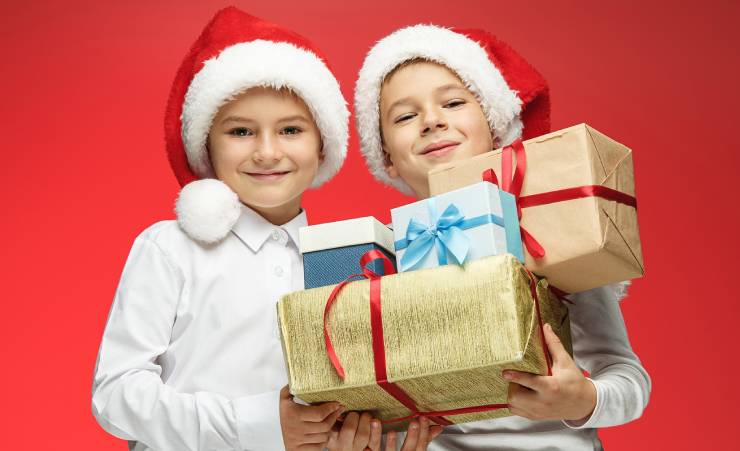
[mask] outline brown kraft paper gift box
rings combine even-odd
[[[525,252],[526,266],[536,274],[546,277],[553,286],[570,293],[578,292],[642,276],[644,271],[636,211],[636,207],[594,196],[522,208],[521,226],[537,240],[545,250],[544,258],[535,259],[529,252]],[[635,197],[632,150],[585,124],[581,124],[525,141],[526,167],[521,193],[521,197],[581,186],[598,185]],[[430,194],[436,195],[481,181],[483,170],[492,169],[502,182],[502,148],[464,160],[448,164],[429,172]]]

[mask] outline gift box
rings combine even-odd
[[[489,256],[509,253],[524,261],[516,207],[514,196],[501,190],[493,183],[481,182],[402,206],[391,210],[397,265],[400,272],[438,266],[450,263],[461,264],[466,261]]]
[[[304,267],[304,285],[306,289],[336,284],[353,274],[357,274],[362,272],[359,262],[361,256],[369,250],[378,250],[394,261],[393,236],[391,230],[372,216],[340,221],[299,228],[299,249],[303,259]],[[369,269],[382,274],[382,265],[377,262],[372,262]]]
[[[437,195],[479,182],[483,172],[492,169],[502,188],[515,194],[521,213],[520,222],[523,233],[527,268],[544,277],[555,287],[568,292],[578,292],[612,283],[640,277],[644,271],[637,219],[632,157],[630,149],[583,123],[508,147],[442,166],[429,173],[430,192]]]
[[[513,255],[505,254],[471,261],[462,266],[450,265],[348,283],[340,288],[329,286],[287,294],[278,303],[278,317],[291,394],[311,403],[337,401],[351,410],[370,411],[384,422],[384,429],[404,430],[409,416],[422,412],[440,424],[460,423],[511,415],[506,407],[508,384],[500,375],[505,368],[547,375],[549,365],[540,324],[549,323],[571,353],[570,329],[567,308],[550,294],[545,280],[537,280]],[[330,343],[344,371],[344,379],[340,377],[329,356]],[[324,330],[324,310],[331,293],[337,294],[329,310]]]

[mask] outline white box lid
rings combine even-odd
[[[364,217],[303,227],[299,228],[299,249],[301,254],[311,252],[363,244],[374,243],[380,246],[395,256],[393,231],[372,216]]]

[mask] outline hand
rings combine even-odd
[[[596,390],[592,382],[585,377],[567,352],[548,323],[544,327],[545,340],[552,359],[552,376],[541,376],[523,372],[509,370],[503,371],[503,377],[511,382],[509,386],[508,399],[509,408],[512,414],[524,417],[533,420],[570,420],[582,424],[586,422],[594,410],[596,403]]]
[[[379,421],[373,418],[367,413],[360,414],[351,411],[346,417],[340,429],[332,431],[327,447],[329,451],[381,451],[381,425]],[[412,421],[401,449],[401,451],[425,451],[430,442],[442,432],[442,426],[432,425],[428,419],[423,418],[419,421]],[[393,431],[387,434],[384,451],[396,451],[397,433]]]
[[[401,451],[425,451],[431,441],[435,438],[442,432],[443,428],[437,424],[433,425],[425,416],[418,420],[414,420],[410,423]],[[396,451],[396,446],[397,436],[396,432],[392,431],[387,434],[385,451]]]
[[[350,412],[345,418],[340,427],[335,427],[330,434],[327,446],[328,451],[364,451],[368,449],[375,451],[380,449],[381,441],[381,424],[368,413],[364,413]]]
[[[338,403],[333,402],[314,406],[305,406],[294,402],[287,386],[281,389],[279,402],[280,420],[284,444],[287,451],[299,450],[304,451],[322,451],[329,439],[331,430],[339,416],[345,409]]]

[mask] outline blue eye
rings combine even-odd
[[[282,129],[280,133],[284,135],[296,135],[302,132],[302,131],[303,130],[298,127],[292,126],[287,126]]]
[[[251,136],[253,133],[250,129],[243,127],[239,127],[229,130],[228,134],[239,137]]]

